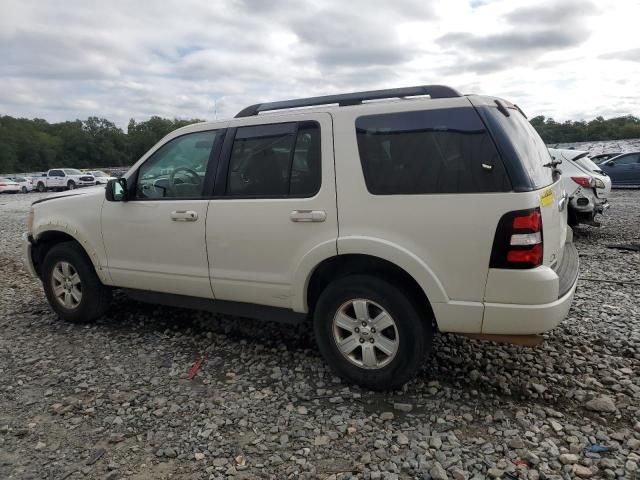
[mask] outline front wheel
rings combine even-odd
[[[324,290],[318,300],[314,314],[314,329],[319,348],[331,368],[339,375],[349,381],[374,390],[397,389],[416,375],[431,345],[432,337],[431,319],[420,313],[427,308],[420,308],[415,300],[390,283],[370,275],[350,275],[335,281]]]
[[[53,246],[46,255],[43,265],[42,276],[43,287],[50,305],[61,319],[74,323],[81,323],[90,322],[102,316],[108,308],[111,298],[111,290],[102,284],[95,272],[90,260],[80,246],[74,242],[65,242]]]
[[[21,187],[21,192],[24,194],[28,193],[27,192],[27,188],[24,186]]]
[[[67,185],[67,189],[70,190],[74,190],[76,187],[76,185],[74,181],[70,180]]]

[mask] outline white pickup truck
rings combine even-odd
[[[72,190],[79,187],[92,186],[97,183],[93,175],[83,173],[79,170],[75,169],[50,169],[47,173],[41,176],[33,177],[33,182],[39,192],[44,192],[50,190]]]

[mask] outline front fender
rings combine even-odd
[[[101,256],[98,250],[94,246],[86,233],[64,222],[50,222],[52,223],[40,224],[34,231],[33,238],[36,245],[45,238],[48,232],[58,232],[63,233],[70,237],[83,247],[92,263],[95,271],[102,283],[110,285],[112,282],[104,261],[104,256]]]

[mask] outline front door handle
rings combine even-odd
[[[173,221],[189,222],[193,222],[197,220],[198,216],[197,212],[189,210],[182,210],[180,211],[175,211],[171,212],[170,217]]]
[[[326,212],[322,210],[293,210],[290,214],[291,221],[296,222],[324,222],[326,218]]]

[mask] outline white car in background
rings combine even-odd
[[[589,159],[588,152],[566,149],[556,149],[550,148],[549,151],[554,160],[563,162],[558,166],[562,172],[562,176],[564,187],[569,197],[569,206],[568,223],[573,226],[582,223],[594,226],[601,226],[595,219],[596,215],[604,213],[609,207],[608,199],[611,189],[611,180],[596,164]]]
[[[95,181],[96,185],[105,185],[107,184],[109,180],[115,179],[116,177],[110,175],[102,171],[87,171],[86,173],[90,174],[91,175],[95,178]]]
[[[8,178],[4,177],[0,177],[0,193],[16,193],[20,191],[20,188],[19,184]]]
[[[19,176],[14,176],[9,178],[18,184],[22,193],[28,193],[36,189],[34,185],[31,177]]]

